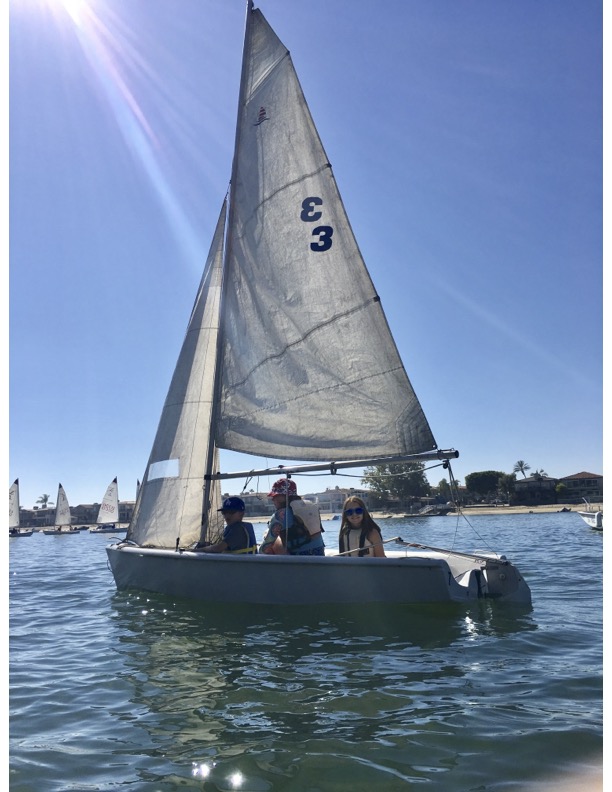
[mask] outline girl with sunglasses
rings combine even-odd
[[[363,557],[364,556],[385,557],[380,528],[373,520],[367,509],[363,500],[356,496],[350,496],[344,502],[342,519],[339,536],[339,551],[342,553],[350,551],[347,555]]]

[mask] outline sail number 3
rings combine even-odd
[[[316,241],[310,244],[310,250],[317,252],[323,252],[329,250],[332,245],[333,227],[326,225],[319,225],[313,229],[312,236],[316,238]],[[300,215],[300,219],[305,222],[318,222],[322,217],[322,212],[317,209],[323,205],[323,200],[319,197],[307,197],[302,203],[302,210]]]

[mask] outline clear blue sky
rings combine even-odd
[[[289,50],[335,173],[349,216],[407,369],[440,447],[460,449],[454,476],[491,469],[509,472],[519,458],[557,478],[581,471],[602,474],[602,7],[600,0],[334,0],[262,0],[258,5]],[[100,500],[109,481],[118,475],[121,499],[132,499],[144,470],[230,173],[246,3],[236,0],[9,0],[10,102],[10,449],[7,484],[20,477],[22,506],[30,507],[43,492],[55,499],[60,480],[72,505]],[[299,484],[302,492],[360,481],[336,476]],[[249,469],[254,460],[225,453],[226,468]],[[436,484],[443,474],[437,469],[428,476]]]

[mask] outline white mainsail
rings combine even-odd
[[[67,497],[63,486],[59,484],[56,504],[55,519],[55,527],[61,527],[66,525],[71,526],[71,513]]]
[[[20,528],[20,513],[19,490],[19,479],[16,479],[9,489],[9,529]]]
[[[356,242],[325,153],[302,92],[290,56],[259,10],[248,12],[234,167],[231,192],[223,302],[221,389],[216,436],[217,447],[279,459],[334,460],[419,453],[436,447],[429,425],[407,377],[377,295]]]
[[[97,524],[113,524],[118,522],[119,518],[119,509],[118,486],[117,478],[115,478],[108,486],[102,500],[97,517]]]

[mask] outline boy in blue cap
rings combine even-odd
[[[257,544],[252,524],[243,521],[245,506],[244,502],[241,498],[233,496],[225,499],[222,506],[219,510],[225,519],[226,525],[221,541],[215,544],[199,548],[199,552],[214,553],[247,553],[252,554],[257,552]]]

